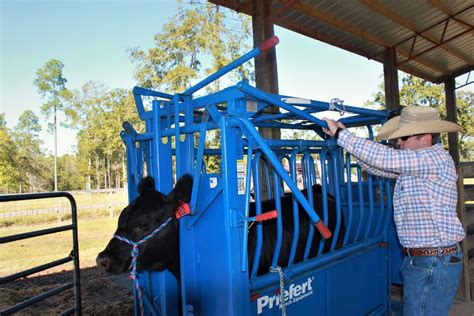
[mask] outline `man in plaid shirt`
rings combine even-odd
[[[462,269],[462,254],[458,244],[466,236],[463,227],[456,214],[457,194],[457,175],[453,160],[446,150],[439,143],[439,133],[461,131],[460,127],[454,123],[440,120],[436,108],[416,106],[404,108],[400,116],[393,118],[383,125],[378,136],[379,139],[395,139],[399,149],[394,149],[379,143],[358,137],[347,131],[342,123],[327,119],[328,128],[322,130],[329,135],[337,138],[337,143],[357,159],[362,168],[374,175],[396,179],[393,201],[394,209],[394,218],[400,243],[406,256],[401,269],[404,280],[404,315],[447,315],[458,288]]]

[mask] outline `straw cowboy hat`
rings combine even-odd
[[[457,124],[443,120],[440,120],[437,109],[429,106],[410,106],[403,109],[400,116],[395,117],[387,121],[381,128],[377,136],[378,140],[393,139],[409,135],[425,134],[447,132],[459,132],[463,129]]]

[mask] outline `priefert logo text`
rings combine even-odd
[[[308,296],[313,294],[312,289],[312,285],[313,277],[309,277],[306,281],[299,284],[292,283],[287,290],[284,291],[284,296],[287,297],[287,301],[285,305],[289,305],[293,303],[297,302],[303,299]],[[269,310],[276,306],[280,306],[280,294],[276,294],[272,296],[265,295],[257,299],[257,314],[261,314],[265,308]]]

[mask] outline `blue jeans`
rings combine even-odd
[[[460,280],[462,269],[462,253],[459,251],[445,256],[427,256],[405,257],[401,270],[404,281],[403,299],[404,301],[403,316],[422,316],[447,315],[452,302],[456,295]]]

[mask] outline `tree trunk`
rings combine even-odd
[[[99,168],[100,166],[99,157],[96,157],[96,189],[99,190],[100,188],[100,175]]]
[[[90,158],[89,157],[88,164],[87,181],[86,186],[86,190],[89,191],[91,190],[91,165],[92,163]]]

